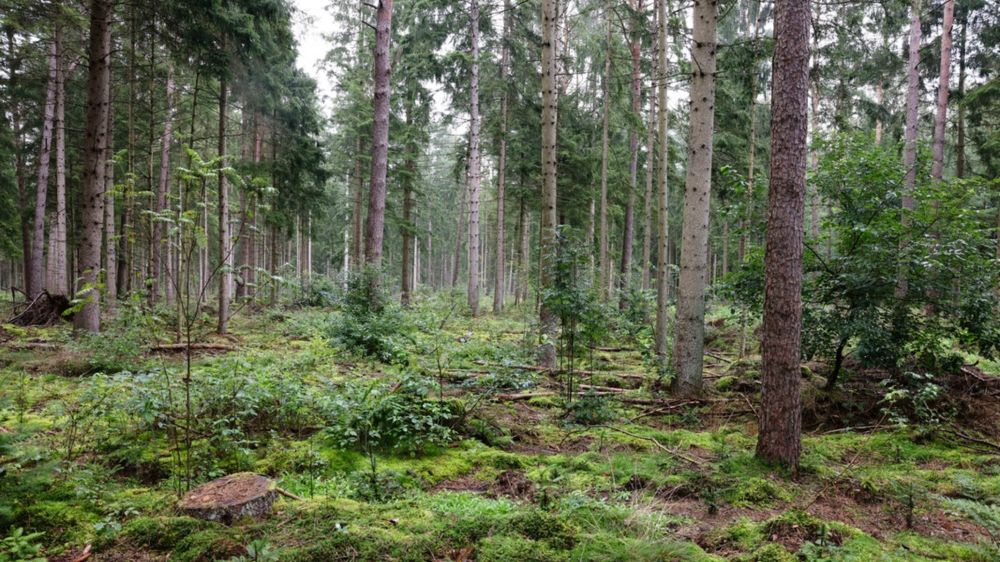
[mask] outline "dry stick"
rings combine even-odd
[[[595,426],[596,427],[602,428],[621,433],[630,437],[651,442],[658,448],[663,451],[673,455],[692,464],[703,466],[705,465],[705,461],[681,453],[674,449],[667,447],[654,438],[639,435],[611,426],[605,425]]]
[[[275,490],[277,493],[288,498],[299,501],[304,499],[280,487],[276,487]]]
[[[966,434],[959,430],[955,424],[951,424],[950,428],[945,432],[947,433],[975,445],[987,448],[985,449],[993,454],[1000,454],[1000,444],[998,444]]]
[[[207,350],[230,351],[237,349],[232,345],[220,343],[191,343],[190,345],[182,343],[176,344],[157,344],[151,347],[153,351],[176,352],[186,351],[189,346],[191,350]]]

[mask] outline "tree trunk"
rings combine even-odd
[[[712,138],[714,117],[717,2],[713,0],[695,0],[692,57],[691,109],[681,248],[681,266],[677,302],[677,315],[673,356],[676,375],[672,385],[674,392],[680,395],[689,395],[702,392],[705,296],[712,157]]]
[[[808,0],[790,0],[775,4],[775,47],[773,63],[771,137],[771,162],[765,266],[764,306],[762,326],[762,400],[757,456],[765,460],[779,463],[797,472],[801,449],[800,356],[803,225],[808,126],[810,9]]]
[[[657,91],[658,104],[657,121],[657,134],[659,141],[657,148],[658,175],[657,180],[658,207],[657,220],[658,233],[657,240],[657,266],[656,270],[657,304],[655,327],[655,351],[660,362],[666,362],[668,334],[668,303],[670,279],[668,241],[669,237],[668,178],[668,117],[666,77],[668,73],[667,50],[667,35],[666,0],[657,0],[658,37],[657,56],[658,79],[661,83]]]
[[[366,227],[365,255],[366,263],[376,268],[381,266],[383,246],[389,123],[390,81],[390,49],[392,6],[394,0],[377,0],[374,58],[374,81],[372,145],[372,162],[369,195],[369,203]]]
[[[605,49],[604,74],[602,81],[603,112],[602,121],[602,146],[600,200],[600,231],[599,264],[600,269],[598,282],[602,301],[606,303],[610,296],[608,291],[610,272],[609,241],[608,200],[609,131],[610,97],[612,35],[611,8],[610,4],[605,7],[607,14],[607,40]]]
[[[749,232],[753,216],[754,193],[757,135],[757,108],[756,104],[758,81],[758,72],[757,55],[760,24],[760,13],[753,22],[752,49],[752,63],[750,69],[750,123],[748,157],[747,186],[744,215],[740,230],[740,236],[738,244],[738,258],[741,268],[746,259],[749,246]]]
[[[363,228],[364,178],[362,168],[361,154],[363,149],[360,133],[355,144],[356,154],[353,175],[355,186],[352,196],[353,202],[352,217],[351,240],[350,260],[354,267],[359,267],[363,257],[362,250]]]
[[[542,32],[541,67],[542,110],[541,167],[542,173],[539,270],[540,276],[540,288],[544,290],[549,288],[552,282],[551,261],[556,249],[557,209],[557,132],[558,98],[556,90],[556,63],[553,48],[556,40],[557,6],[556,0],[542,0]],[[540,322],[542,341],[539,351],[539,364],[550,369],[555,366],[556,358],[554,343],[557,336],[558,320],[551,308],[543,301],[540,308]]]
[[[958,101],[957,135],[956,144],[956,177],[961,179],[965,177],[966,173],[965,140],[966,135],[965,124],[965,109],[964,103],[966,71],[966,53],[967,31],[967,23],[968,15],[963,15],[961,23],[961,28],[959,44],[959,71],[957,95]]]
[[[954,0],[944,0],[944,10],[942,26],[940,61],[939,80],[932,146],[932,158],[931,177],[936,180],[941,180],[943,175],[944,157],[944,142],[949,92],[954,6]]]
[[[518,277],[515,295],[515,304],[519,305],[527,302],[529,269],[529,236],[530,236],[525,198],[522,196],[520,200],[519,210],[518,229],[520,239],[517,255],[517,273]]]
[[[81,289],[84,304],[74,317],[74,324],[77,329],[93,332],[100,332],[100,296],[97,286],[101,260],[104,190],[104,163],[102,159],[106,145],[106,124],[109,111],[111,39],[111,15],[113,4],[112,0],[92,0],[90,9],[89,62],[84,143],[83,142],[84,161],[82,173],[82,212],[78,256],[82,285]]]
[[[651,84],[649,96],[649,107],[646,144],[647,154],[645,177],[645,191],[643,209],[643,236],[641,270],[641,287],[644,292],[650,288],[650,269],[652,234],[652,210],[654,205],[653,190],[655,171],[654,156],[655,151],[656,111],[656,83],[654,79]]]
[[[634,212],[638,173],[639,130],[637,125],[632,125],[630,129],[629,143],[630,147],[629,186],[624,216],[623,229],[622,252],[620,266],[620,281],[621,297],[618,307],[624,311],[627,301],[627,296],[631,283],[634,230]],[[641,43],[637,16],[642,10],[642,0],[629,1],[634,14],[630,21],[629,31],[630,39],[630,51],[632,63],[630,98],[632,116],[636,123],[641,122]]]
[[[228,333],[228,327],[232,277],[232,241],[230,235],[229,212],[229,191],[225,173],[220,169],[226,166],[227,151],[226,140],[226,125],[228,102],[228,85],[224,79],[220,83],[218,134],[218,154],[220,158],[219,164],[220,168],[218,178],[218,203],[219,269],[219,285],[218,320],[217,333],[222,334]],[[208,279],[203,279],[203,283],[207,283]]]
[[[58,38],[50,44],[48,59],[48,76],[41,134],[35,201],[32,244],[30,259],[29,275],[27,279],[27,295],[31,301],[44,290],[44,264],[46,200],[48,189],[51,150],[55,112],[56,84],[58,80]]]
[[[902,225],[909,226],[910,214],[914,208],[913,192],[916,180],[916,163],[919,91],[919,51],[921,39],[920,16],[921,0],[912,0],[908,59],[907,64],[907,83],[903,162],[905,174],[902,198]],[[905,298],[908,292],[908,283],[905,263],[900,264],[897,282],[896,296],[901,299]],[[906,240],[901,242],[901,258],[905,262],[906,251]]]
[[[508,43],[511,39],[511,16],[512,8],[510,0],[504,0],[504,13],[500,68],[502,92],[500,114],[500,141],[499,145],[496,212],[496,245],[493,313],[497,315],[501,314],[504,306],[505,288],[504,278],[505,272],[505,213],[508,117],[510,71],[509,66],[509,50]]]
[[[416,155],[418,148],[412,138],[409,134],[404,159],[404,175],[402,179],[403,197],[403,210],[401,230],[402,253],[401,266],[401,305],[408,308],[411,303],[411,293],[413,288],[412,265],[413,232],[415,228],[412,215],[413,203],[413,183],[417,174]],[[411,96],[407,96],[404,109],[406,126],[409,131],[413,126],[412,118],[413,106],[413,100]]]
[[[114,165],[113,158],[114,130],[113,107],[109,100],[108,116],[106,124],[107,136],[104,159],[105,171],[105,190],[104,218],[105,238],[104,242],[105,250],[105,287],[107,307],[109,311],[115,308],[118,295],[117,280],[118,267],[117,258],[117,242],[115,206]],[[108,93],[113,99],[113,94]]]
[[[466,207],[468,192],[468,182],[466,181],[462,186],[460,197],[459,212],[456,235],[455,248],[453,259],[450,284],[453,289],[457,286],[461,268],[461,260],[464,234],[466,227],[466,223],[467,211]]]
[[[54,123],[55,133],[56,203],[54,222],[50,227],[49,261],[47,275],[49,280],[48,291],[54,295],[69,295],[67,270],[66,179],[65,122],[65,80],[66,76],[63,63],[64,50],[62,42],[62,26],[56,28],[57,58],[57,73],[55,99],[55,114]]]
[[[470,90],[470,134],[468,182],[469,186],[469,229],[467,299],[472,317],[477,316],[479,311],[480,227],[479,220],[481,176],[480,147],[479,82],[479,7],[478,0],[470,0],[471,77]]]

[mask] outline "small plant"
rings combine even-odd
[[[281,558],[278,552],[273,549],[263,540],[257,539],[249,543],[245,548],[246,554],[230,558],[223,562],[279,562]]]
[[[453,413],[445,402],[428,399],[433,383],[421,377],[408,375],[391,387],[379,381],[365,385],[357,384],[348,386],[335,406],[331,422],[326,431],[339,447],[359,449],[368,458],[369,470],[368,478],[373,497],[377,502],[383,498],[377,464],[377,453],[389,451],[415,453],[427,445],[447,443],[453,439],[454,432],[448,423],[453,418]]]
[[[591,390],[575,401],[567,402],[565,406],[567,419],[571,422],[580,425],[590,426],[606,424],[616,419],[617,414],[610,401],[606,396],[599,395]]]
[[[25,533],[23,528],[17,527],[12,530],[9,535],[0,540],[0,562],[45,562],[46,558],[39,556],[42,547],[34,543],[44,534],[39,532],[29,533]]]
[[[995,549],[1000,550],[1000,505],[992,505],[972,500],[964,499],[939,498],[944,504],[979,526],[986,532],[992,542]]]
[[[348,288],[343,301],[342,313],[332,327],[332,339],[344,348],[390,364],[404,364],[408,362],[408,355],[402,344],[403,340],[409,340],[405,333],[404,318],[401,311],[378,281],[378,271],[369,268],[351,277],[348,282]]]

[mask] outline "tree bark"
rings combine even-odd
[[[649,96],[649,104],[646,145],[647,153],[645,176],[645,191],[643,209],[643,237],[641,267],[641,287],[643,291],[650,289],[652,228],[652,210],[655,203],[653,197],[653,191],[655,171],[655,145],[657,89],[655,80],[651,84]]]
[[[30,301],[43,292],[45,279],[44,274],[46,200],[48,189],[54,118],[55,112],[56,84],[58,80],[58,41],[54,39],[49,48],[48,61],[48,75],[41,136],[39,140],[40,147],[35,198],[32,246],[30,257],[29,275],[27,279],[27,294]]]
[[[504,13],[500,68],[502,90],[500,113],[500,135],[498,165],[496,216],[496,245],[493,314],[498,315],[502,313],[504,306],[504,300],[506,292],[504,280],[505,270],[505,209],[506,187],[507,143],[510,69],[509,68],[509,48],[508,43],[511,39],[511,16],[512,8],[510,0],[504,0]]]
[[[457,287],[458,280],[460,276],[463,242],[466,225],[467,210],[466,208],[468,193],[468,181],[466,180],[462,185],[460,196],[459,211],[459,215],[457,221],[455,247],[452,266],[450,285],[453,288]],[[468,175],[468,171],[466,171],[466,176]]]
[[[228,101],[228,85],[225,80],[221,80],[220,85],[218,133],[218,155],[220,159],[218,177],[218,207],[219,265],[218,321],[217,332],[221,334],[226,334],[228,329],[232,276],[232,242],[230,234],[229,213],[229,191],[226,175],[221,169],[226,167],[227,149],[226,136]],[[207,277],[202,283],[208,283]]]
[[[668,241],[669,237],[668,208],[669,191],[668,180],[668,115],[666,79],[668,72],[666,0],[657,0],[658,38],[657,57],[658,79],[661,83],[657,91],[658,110],[657,115],[657,134],[659,141],[657,148],[658,175],[657,180],[658,207],[657,220],[658,233],[657,240],[657,266],[656,270],[657,306],[654,337],[656,356],[661,363],[666,361],[668,349],[668,304],[670,277]]]
[[[634,212],[638,173],[639,129],[637,123],[641,122],[641,43],[637,18],[643,7],[642,0],[630,1],[633,16],[630,20],[629,30],[630,40],[630,51],[632,63],[630,99],[632,115],[635,123],[630,128],[629,142],[630,150],[629,177],[629,187],[624,216],[623,229],[622,252],[620,266],[620,284],[621,296],[618,307],[623,310],[627,303],[627,294],[631,285],[632,263],[634,235]]]
[[[954,0],[944,0],[944,10],[942,26],[940,59],[939,80],[932,146],[932,158],[931,177],[936,180],[941,180],[943,175],[944,157],[944,142],[949,92],[952,40],[952,31],[954,12]]]
[[[555,55],[554,50],[556,38],[557,8],[556,0],[542,0],[542,29],[541,74],[542,103],[541,166],[542,173],[539,270],[540,276],[540,286],[543,290],[548,288],[552,282],[551,261],[556,249],[557,209],[557,128],[558,102]],[[556,360],[554,342],[557,336],[558,320],[551,308],[543,301],[540,308],[540,322],[542,341],[539,351],[539,364],[544,367],[554,367]]]
[[[101,260],[104,190],[104,163],[102,159],[106,145],[106,124],[109,112],[112,0],[92,0],[90,13],[89,62],[84,142],[83,146],[84,160],[82,175],[82,210],[78,257],[81,274],[83,306],[74,316],[75,329],[93,332],[100,332],[100,296],[97,286]]]
[[[965,91],[966,67],[967,22],[968,16],[963,14],[961,25],[961,29],[959,43],[959,71],[957,95],[958,101],[957,131],[956,148],[956,177],[961,179],[965,177],[966,173],[966,166],[965,147],[966,141],[964,97]]]
[[[765,460],[779,463],[797,472],[801,448],[800,359],[803,222],[806,182],[809,87],[809,62],[810,6],[808,0],[789,0],[775,4],[775,44],[772,88],[771,161],[765,265],[764,307],[762,329],[762,403],[756,455]]]
[[[479,312],[480,226],[479,222],[481,177],[480,146],[479,83],[479,7],[478,0],[470,0],[471,79],[470,86],[470,136],[468,181],[469,185],[469,229],[467,299],[471,314],[474,318]]]
[[[903,159],[905,173],[902,200],[902,223],[905,228],[909,223],[909,215],[914,207],[913,192],[916,180],[916,163],[919,91],[919,50],[921,39],[920,14],[922,0],[912,0],[908,57],[907,66],[907,85]],[[898,274],[896,296],[901,299],[906,297],[908,290],[908,283],[905,265],[901,264]],[[906,240],[903,240],[900,254],[905,261]]]
[[[609,297],[608,284],[610,273],[609,240],[608,205],[609,128],[610,106],[611,54],[613,41],[611,15],[611,7],[609,3],[605,8],[607,12],[607,40],[605,49],[604,73],[602,83],[603,113],[602,120],[602,146],[600,200],[600,207],[599,286],[602,301],[606,303]]]
[[[118,271],[117,240],[115,208],[114,165],[113,157],[114,133],[113,104],[110,100],[113,98],[113,91],[109,90],[109,107],[106,125],[107,134],[106,147],[104,152],[105,180],[104,226],[105,230],[105,292],[107,307],[109,311],[115,308],[118,295],[117,278]]]
[[[352,218],[350,260],[354,267],[359,267],[363,258],[362,248],[363,228],[364,178],[362,168],[361,155],[363,148],[360,132],[355,144],[356,154],[353,175],[354,181]]]
[[[528,290],[529,264],[529,220],[525,198],[522,196],[520,200],[519,212],[518,229],[520,239],[519,244],[517,270],[518,280],[517,278],[515,297],[515,304],[519,305],[527,302]]]
[[[677,302],[677,314],[674,349],[675,378],[672,385],[674,392],[680,396],[701,393],[704,340],[705,289],[708,262],[707,247],[709,222],[715,87],[717,3],[713,0],[695,0],[692,57],[692,80],[690,92],[690,130],[688,144],[688,163],[686,176],[681,248],[681,266]]]
[[[67,260],[66,189],[65,114],[65,82],[66,74],[63,63],[64,51],[62,40],[62,30],[60,25],[56,30],[57,54],[57,71],[54,126],[55,132],[56,206],[53,223],[50,228],[49,261],[47,271],[49,293],[55,295],[68,295]]]
[[[413,233],[415,226],[412,215],[413,203],[413,184],[417,172],[416,159],[417,145],[409,134],[404,159],[404,175],[402,179],[403,197],[403,210],[401,230],[402,255],[401,262],[401,305],[408,308],[411,303],[411,294],[413,287],[412,263]],[[413,127],[412,117],[413,107],[412,97],[407,96],[404,107],[407,130]]]
[[[379,268],[382,260],[383,246],[389,123],[390,95],[390,50],[392,7],[393,0],[377,0],[373,77],[374,81],[373,110],[374,119],[372,133],[372,163],[370,180],[368,213],[366,227],[365,258],[368,265]]]

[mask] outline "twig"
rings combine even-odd
[[[276,487],[275,490],[278,494],[294,500],[301,501],[304,499],[280,487]]]

